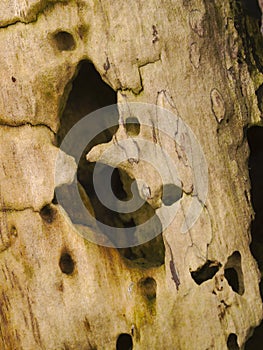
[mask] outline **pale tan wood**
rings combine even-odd
[[[0,65],[0,129],[1,157],[0,230],[0,350],[67,349],[114,350],[119,333],[131,334],[134,350],[161,349],[227,349],[228,336],[235,333],[240,349],[262,319],[262,303],[259,291],[259,271],[250,251],[250,225],[253,214],[249,192],[250,188],[247,160],[249,152],[244,130],[249,125],[262,123],[255,92],[263,81],[263,76],[253,61],[248,67],[245,56],[244,42],[234,23],[235,11],[228,0],[150,1],[18,1],[0,3],[0,40],[1,44]],[[191,201],[192,173],[181,164],[184,194],[176,219],[163,234],[165,249],[165,260],[163,265],[143,268],[128,261],[115,249],[98,246],[83,239],[59,205],[51,204],[55,187],[54,179],[56,147],[54,137],[59,128],[59,120],[71,88],[70,83],[77,73],[77,66],[82,59],[91,61],[105,82],[117,92],[118,102],[144,102],[162,106],[181,118],[193,131],[204,152],[208,167],[208,197],[199,219],[186,234],[180,233],[185,213]],[[219,268],[215,275],[199,286],[191,275],[208,262]],[[229,284],[224,271],[234,266],[239,272],[239,289],[236,293]],[[150,179],[155,198],[147,203],[157,209],[160,198],[160,184]],[[63,50],[55,35],[61,31],[69,32],[72,36]],[[130,176],[149,177],[149,168],[143,167],[127,171]],[[170,150],[171,157],[181,163],[172,143],[157,139]],[[178,287],[175,282],[171,265],[175,267],[181,283]],[[142,135],[152,141],[149,132],[142,129]],[[64,176],[62,182],[71,182],[72,176]],[[99,148],[94,147],[91,154],[96,158]],[[67,261],[64,267],[61,255]],[[142,282],[148,278],[149,286]]]

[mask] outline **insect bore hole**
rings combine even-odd
[[[63,252],[65,253],[62,253],[60,258],[59,265],[60,268],[62,272],[68,275],[71,275],[73,273],[75,266],[75,264],[71,256],[68,252]]]
[[[75,49],[76,45],[73,35],[65,31],[62,31],[55,34],[54,33],[53,40],[55,45],[59,51],[71,51]]]
[[[135,136],[139,135],[140,131],[140,123],[138,119],[139,118],[133,117],[128,117],[125,121],[125,125],[126,131],[129,136]]]

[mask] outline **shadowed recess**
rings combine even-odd
[[[65,89],[65,93],[68,97],[61,116],[60,119],[60,126],[57,135],[57,141],[59,146],[67,133],[77,122],[90,113],[100,108],[117,103],[117,95],[115,91],[101,79],[100,75],[96,70],[93,64],[87,61],[83,61],[78,65],[75,78],[69,83]],[[112,123],[115,127],[106,130],[100,134],[95,136],[95,137],[87,147],[87,152],[94,145],[101,143],[109,142],[116,131],[118,127],[118,112],[116,108],[115,113],[112,113],[109,117]]]
[[[156,267],[160,266],[164,264],[165,256],[165,248],[162,235],[160,234],[151,240],[145,243],[138,246],[125,248],[120,248],[119,251],[120,253],[130,264],[135,265],[141,268],[147,268]]]
[[[60,126],[57,135],[57,144],[60,145],[66,135],[73,126],[83,118],[94,111],[113,104],[117,104],[117,95],[115,91],[101,79],[100,75],[96,70],[93,64],[87,61],[83,61],[78,66],[74,80],[69,83],[65,90],[65,95],[69,94],[60,119]],[[77,177],[79,184],[79,189],[82,188],[86,193],[88,198],[87,203],[90,201],[95,213],[96,217],[105,217],[105,213],[94,196],[93,185],[93,174],[94,164],[87,162],[86,155],[91,148],[98,144],[109,142],[118,128],[118,113],[117,108],[113,108],[112,112],[109,116],[112,127],[106,128],[99,134],[94,133],[94,137],[83,150],[81,158],[78,165],[77,173]],[[82,224],[82,220],[79,214],[74,209],[74,203],[72,203],[72,213],[68,213],[73,223]],[[58,190],[70,194],[74,191],[72,186],[64,185]],[[83,194],[80,193],[83,200]],[[88,206],[86,205],[87,210],[89,210]],[[122,192],[120,187],[119,192]],[[115,173],[113,177],[115,178]]]
[[[263,280],[261,279],[259,286],[260,288],[260,292],[261,298],[263,301]]]
[[[248,141],[250,149],[249,165],[249,172],[251,184],[251,197],[253,208],[255,212],[255,217],[251,225],[251,229],[252,241],[250,247],[251,251],[253,255],[257,261],[260,270],[263,271],[263,199],[262,201],[263,195],[263,136],[263,128],[255,126],[248,129],[247,133]]]
[[[258,107],[262,114],[263,110],[263,84],[257,89],[256,94],[258,103]],[[253,128],[250,129],[252,130],[251,133],[253,133]]]
[[[98,221],[98,225],[103,233],[104,231],[103,227],[100,223],[110,226],[120,228],[132,228],[133,234],[136,234],[136,227],[153,218],[153,227],[148,226],[149,234],[154,230],[162,231],[161,223],[151,206],[146,202],[139,209],[134,212],[125,214],[123,213],[119,213],[108,208],[101,203],[94,189],[93,181],[86,182],[82,182],[84,188],[90,199],[93,209],[94,207],[95,216]],[[119,249],[120,254],[126,259],[134,264],[145,268],[155,266],[159,266],[164,263],[165,251],[162,235],[158,235],[158,236],[147,242],[138,246]],[[117,199],[124,201],[128,201],[131,197],[131,187],[132,180],[127,173],[120,169],[114,168],[112,173],[111,182],[111,188]],[[101,188],[104,192],[107,191],[104,179],[104,170],[107,171],[108,166],[104,164],[101,164],[101,169],[98,175],[100,178]],[[114,237],[109,237],[112,242],[114,242]],[[123,239],[125,240],[125,234]]]
[[[204,265],[195,271],[192,271],[191,274],[192,277],[197,284],[200,285],[206,281],[213,278],[214,276],[218,271],[221,266],[221,264],[215,261],[212,261],[208,260]]]
[[[261,11],[258,2],[258,0],[239,0],[243,8],[245,14],[256,19],[261,19]]]
[[[257,262],[262,275],[263,269],[263,195],[263,128],[258,126],[253,126],[247,130],[247,136],[250,149],[249,166],[249,172],[251,184],[251,197],[253,208],[255,212],[255,217],[251,225],[251,233],[252,239],[250,247],[251,251]],[[246,343],[245,350],[250,350],[261,349],[263,342],[263,322],[258,327],[251,331],[251,338]],[[258,101],[260,108],[262,107],[262,87],[260,87],[257,93]],[[260,285],[261,299],[263,296],[263,282],[261,279]]]
[[[134,233],[139,225],[154,217],[151,227],[149,227],[149,233],[155,232],[162,233],[162,226],[152,207],[146,202],[136,211],[132,213],[122,213],[112,210],[101,203],[94,189],[93,176],[95,163],[88,162],[85,155],[96,145],[109,142],[118,129],[118,123],[119,117],[117,107],[109,114],[111,128],[106,127],[101,133],[95,136],[83,151],[81,158],[78,165],[77,175],[77,179],[79,183],[79,191],[84,204],[89,211],[97,220],[97,225],[103,233],[108,234],[108,232],[103,232],[103,224],[113,227],[122,228],[131,228]],[[60,119],[60,127],[57,136],[57,144],[60,145],[67,132],[80,120],[88,114],[96,110],[109,105],[116,104],[117,100],[117,95],[115,91],[103,81],[92,63],[85,61],[80,63],[74,80],[70,82],[65,90],[65,95],[69,94]],[[161,266],[164,262],[164,246],[162,236],[160,235],[150,241],[137,247],[125,248],[119,250],[120,254],[127,260],[142,267]],[[114,169],[107,165],[101,163],[97,163],[99,170],[97,180],[103,193],[107,193],[106,183],[107,183],[105,174],[109,173],[109,169],[113,170],[110,182],[112,191],[115,197],[122,201],[127,201],[132,198],[131,185],[133,181],[126,172],[120,169]],[[136,117],[126,120],[126,125],[127,133],[134,135],[140,131],[140,125]],[[72,203],[72,209],[69,215],[73,223],[83,225],[85,221],[79,212],[74,209],[74,203]],[[58,189],[71,198],[72,189],[70,185],[65,185]],[[115,245],[114,237],[109,237],[109,240]],[[83,200],[83,191],[86,196],[86,201]],[[123,240],[127,239],[124,233]],[[91,213],[91,207],[95,213]],[[112,201],[117,200],[112,197]]]
[[[263,322],[261,322],[261,323],[259,326],[252,330],[252,337],[248,339],[245,346],[245,350],[253,350],[262,349],[263,339]]]
[[[65,31],[61,31],[53,35],[53,41],[55,45],[59,51],[70,51],[74,50],[76,46],[75,41],[73,35]]]
[[[88,195],[95,213],[95,217],[99,222],[109,226],[116,227],[132,227],[133,223],[129,222],[125,225],[117,212],[112,210],[104,205],[100,200],[97,195],[94,187],[93,178],[94,169],[95,165],[99,169],[98,174],[97,180],[100,184],[100,188],[104,193],[109,191],[107,187],[105,179],[108,173],[112,170],[112,175],[110,181],[111,189],[114,195],[118,200],[126,201],[128,198],[126,191],[124,190],[123,183],[121,179],[121,175],[122,171],[116,168],[113,168],[105,164],[101,163],[88,163],[86,160],[82,165],[78,172],[78,178],[84,189]],[[114,201],[114,196],[111,200]]]
[[[123,333],[118,336],[118,337],[116,345],[116,350],[132,350],[133,348],[133,343],[131,335],[126,333]]]
[[[228,350],[238,350],[240,349],[237,342],[237,335],[233,333],[231,333],[231,335],[230,333],[228,337],[227,344]]]
[[[235,251],[228,259],[226,265],[225,264],[224,274],[229,284],[233,290],[235,292],[241,295],[243,295],[245,290],[244,285],[243,273],[241,263],[241,256],[239,252]]]
[[[235,269],[233,268],[227,268],[224,273],[225,277],[227,280],[229,284],[236,293],[240,292],[239,291],[239,286],[238,275]]]

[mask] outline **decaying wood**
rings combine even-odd
[[[250,185],[247,162],[249,151],[244,132],[249,125],[262,123],[256,92],[263,81],[260,47],[248,45],[248,36],[255,33],[253,22],[248,18],[242,20],[242,10],[231,0],[147,1],[44,1],[34,0],[26,1],[1,1],[0,8],[0,40],[2,47],[0,57],[0,123],[1,161],[0,176],[0,350],[25,349],[115,349],[118,336],[122,333],[132,336],[133,349],[228,349],[229,337],[236,335],[237,346],[242,347],[262,318],[262,303],[259,291],[260,273],[248,247],[251,241],[250,226],[253,215],[250,196]],[[203,150],[208,168],[208,195],[200,217],[184,235],[181,231],[187,210],[193,198],[193,171],[184,162],[184,153],[170,140],[166,142],[158,132],[158,120],[152,120],[152,128],[141,128],[142,135],[151,142],[167,147],[170,155],[179,165],[183,196],[176,218],[159,239],[156,254],[165,246],[165,257],[161,263],[144,266],[128,259],[118,250],[97,245],[84,239],[58,204],[53,203],[55,163],[58,149],[54,140],[63,123],[62,118],[73,82],[79,70],[79,63],[86,60],[92,62],[103,80],[116,92],[118,103],[139,102],[162,106],[185,122],[192,130]],[[152,190],[147,203],[148,212],[157,210],[160,205],[161,186],[146,166],[122,167],[126,176],[148,179]],[[75,166],[71,157],[65,155],[65,168],[61,170],[61,184],[72,181],[71,169]],[[89,154],[95,161],[101,147],[109,147],[121,134],[121,124],[112,141],[92,148]],[[228,271],[235,271],[238,283],[233,283],[228,275]],[[139,223],[144,214],[132,219]],[[155,254],[154,250],[147,248],[147,255]],[[171,121],[167,128],[175,128]]]

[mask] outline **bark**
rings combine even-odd
[[[262,303],[259,290],[260,272],[250,250],[252,221],[254,216],[251,202],[248,166],[249,149],[246,134],[248,127],[262,124],[261,89],[263,81],[262,68],[262,44],[257,10],[250,11],[245,1],[218,0],[142,1],[30,1],[2,1],[0,5],[0,40],[2,47],[0,58],[1,83],[0,106],[1,178],[0,191],[0,349],[108,349],[243,349],[247,340],[262,320]],[[62,185],[71,199],[71,188],[65,185],[73,180],[76,165],[71,153],[62,153],[59,178],[54,181],[59,147],[68,130],[85,115],[99,108],[116,102],[120,105],[119,115],[112,115],[112,126],[89,143],[80,161],[78,172],[79,188],[86,207],[102,222],[125,229],[132,223],[137,226],[157,214],[157,218],[150,230],[158,230],[164,223],[158,215],[161,204],[179,203],[175,220],[160,235],[138,247],[107,247],[108,239],[102,233],[100,245],[84,238],[79,232],[84,230],[89,237],[94,237],[94,228],[84,227],[82,215],[73,209],[67,214],[54,198],[55,186]],[[119,198],[131,199],[131,180],[140,178],[147,184],[145,204],[138,212],[122,215],[117,214],[100,204],[92,186],[93,162],[99,161],[102,152],[128,139],[135,143],[137,134],[167,152],[178,170],[182,191],[180,202],[174,183],[162,182],[158,174],[162,170],[167,178],[171,170],[169,163],[162,163],[156,171],[140,160],[140,154],[150,154],[150,146],[138,147],[138,158],[135,163],[124,162],[114,174],[113,185]],[[128,127],[126,107],[128,102],[147,103],[167,109],[175,117],[161,121],[162,115],[147,116],[141,121],[135,108],[128,113],[137,120]],[[204,199],[195,178],[206,173],[188,154],[201,156],[189,139],[191,129],[201,147],[207,164],[208,192]],[[198,220],[183,234],[181,229],[193,200],[203,206]],[[178,119],[189,126],[178,144],[159,133],[161,123],[176,136]],[[112,166],[113,152],[102,161]]]

